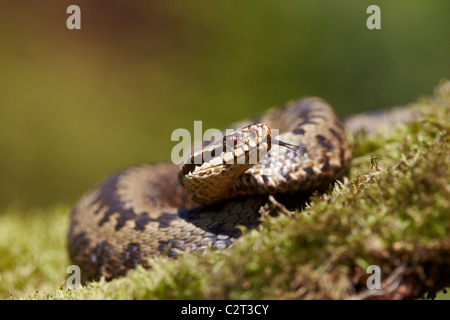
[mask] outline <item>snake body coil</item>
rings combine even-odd
[[[235,124],[234,128],[238,130],[236,135],[225,139],[239,145],[237,135],[248,134],[242,141],[242,146],[230,155],[225,152],[214,154],[221,142],[194,153],[190,159],[203,158],[206,149],[214,158],[199,164],[185,164],[180,168],[173,164],[145,165],[129,168],[112,176],[83,196],[75,206],[72,212],[68,243],[70,257],[73,263],[81,267],[84,279],[98,279],[103,275],[107,280],[120,276],[140,264],[147,267],[147,257],[163,254],[175,256],[177,250],[203,250],[209,247],[219,249],[228,247],[241,235],[240,225],[250,229],[259,224],[259,209],[267,203],[269,195],[285,194],[294,199],[313,191],[324,188],[340,176],[348,166],[351,159],[351,150],[346,138],[343,125],[329,105],[317,98],[308,98],[290,102],[283,107],[270,109],[256,119]],[[253,146],[263,153],[256,164],[249,163],[248,158],[252,156],[249,146]],[[245,158],[243,163],[226,164],[227,157],[236,159],[238,152]],[[279,130],[279,135],[272,137],[270,128]],[[262,141],[264,134],[267,139]]]

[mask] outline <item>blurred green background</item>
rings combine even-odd
[[[169,160],[171,148],[177,143],[170,141],[171,132],[178,127],[193,130],[193,120],[203,120],[203,128],[219,127],[304,95],[317,95],[326,99],[344,116],[356,112],[405,104],[430,93],[441,78],[450,78],[450,0],[375,1],[351,0],[288,0],[220,1],[178,0],[174,1],[58,0],[6,0],[0,2],[0,207],[15,204],[26,206],[44,206],[60,202],[72,203],[92,185],[114,171],[136,163]],[[381,7],[381,30],[366,29],[367,7],[375,3]],[[68,30],[66,8],[72,4],[80,5],[82,30]]]

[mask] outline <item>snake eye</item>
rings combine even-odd
[[[224,139],[224,149],[227,150],[234,149],[234,148],[237,144],[237,137],[233,135],[231,136],[225,136]]]

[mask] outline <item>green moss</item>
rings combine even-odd
[[[378,264],[385,276],[406,266],[410,276],[434,282],[433,273],[449,266],[450,244],[450,131],[450,82],[443,82],[436,90],[435,97],[422,99],[409,107],[419,110],[422,119],[406,124],[400,124],[389,130],[372,134],[357,134],[351,137],[354,147],[355,158],[348,176],[334,185],[327,194],[314,194],[305,208],[290,215],[281,215],[277,217],[265,217],[259,229],[247,232],[232,248],[200,254],[184,254],[177,260],[162,257],[151,259],[152,269],[137,268],[125,277],[108,282],[89,283],[83,288],[71,291],[60,285],[68,263],[63,243],[67,224],[68,208],[58,208],[45,215],[26,215],[10,212],[0,217],[1,252],[6,258],[0,267],[5,271],[0,279],[0,293],[4,296],[12,294],[14,298],[29,297],[44,299],[269,299],[323,298],[338,299],[349,297],[356,290],[364,290],[367,265]],[[371,165],[371,157],[377,157],[377,170]],[[40,293],[33,295],[37,287]]]
[[[34,294],[38,292],[54,292],[66,278],[65,270],[69,266],[66,245],[66,237],[69,219],[68,215],[70,208],[66,206],[56,206],[49,210],[34,210],[26,212],[18,208],[10,208],[0,215],[0,298],[4,299],[12,296],[16,298]]]

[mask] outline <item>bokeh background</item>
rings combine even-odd
[[[357,112],[406,104],[423,95],[429,95],[440,79],[450,77],[450,0],[371,1],[356,0],[245,0],[210,1],[204,0],[144,1],[90,0],[5,0],[0,2],[0,206],[45,206],[57,203],[72,203],[86,190],[107,175],[126,166],[143,162],[168,161],[175,142],[170,141],[171,132],[178,127],[193,130],[193,120],[202,120],[204,129],[211,127],[221,128],[232,122],[303,95],[318,95],[330,102],[342,116]],[[381,30],[366,29],[367,7],[375,3],[381,7]],[[68,30],[66,7],[75,3],[81,7],[81,30]]]

